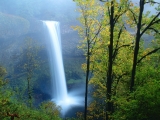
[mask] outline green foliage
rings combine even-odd
[[[158,24],[160,20],[158,16],[160,15],[159,11],[158,9],[156,15],[152,15],[148,12],[143,14],[143,9],[145,2],[152,2],[150,1],[140,0],[140,7],[138,7],[128,0],[121,0],[118,2],[114,0],[108,0],[101,4],[97,3],[93,0],[75,0],[77,4],[80,8],[79,12],[81,13],[79,20],[82,25],[74,28],[79,32],[79,36],[83,38],[80,48],[84,50],[87,59],[89,57],[89,69],[93,74],[89,82],[93,88],[92,94],[93,100],[88,107],[88,119],[94,119],[92,118],[103,119],[123,119],[129,120],[136,119],[134,120],[149,119],[159,119],[158,113],[154,112],[155,116],[149,110],[148,112],[152,114],[145,113],[145,109],[151,109],[155,107],[155,111],[156,111],[158,107],[153,106],[149,104],[154,97],[159,98],[159,95],[155,96],[149,96],[154,94],[152,87],[154,88],[155,83],[152,81],[160,79],[159,72],[159,54],[154,54],[160,49],[159,44],[159,26]],[[146,46],[146,37],[141,36],[146,34],[154,36],[153,41],[155,44],[149,47],[149,41]],[[149,106],[148,108],[144,105],[145,106],[140,107],[140,101],[144,101],[144,98]],[[82,65],[83,69],[87,71],[88,63],[86,63]],[[136,32],[134,36],[129,30],[133,28]],[[159,100],[153,102],[158,104],[159,104]],[[133,93],[129,93],[129,85],[130,89]],[[102,29],[98,29],[100,25]],[[106,113],[108,117],[104,117]],[[149,90],[148,95],[146,92]],[[140,95],[139,92],[143,92]],[[137,94],[137,98],[133,98],[136,96]],[[112,111],[114,114],[112,117]],[[87,51],[88,47],[90,49]],[[148,85],[152,83],[152,85]],[[123,107],[123,109],[119,108]],[[101,30],[98,32],[96,31]]]
[[[9,104],[9,97],[11,96],[11,92],[5,90],[4,87],[6,84],[6,80],[5,82],[3,78],[6,73],[6,71],[1,65],[0,67],[0,109],[1,107],[0,112],[0,119],[4,118],[7,107]]]
[[[59,111],[57,110],[59,110],[54,104],[50,102],[51,103],[45,103],[51,105],[49,106],[45,106],[45,108],[41,108],[37,109],[33,108],[28,108],[25,104],[21,103],[18,103],[14,102],[16,103],[11,102],[10,105],[6,105],[5,109],[4,107],[5,111],[3,111],[3,120],[6,120],[4,119],[8,120],[10,118],[9,114],[16,114],[18,116],[19,120],[25,120],[23,119],[32,120],[61,120],[61,118],[59,116]],[[8,116],[7,114],[8,112]]]
[[[45,104],[41,104],[43,105],[38,109],[29,108],[25,105],[18,105],[16,113],[18,113],[19,117],[20,120],[28,119],[29,120],[60,120],[59,114],[59,110],[54,103],[50,102],[46,102]]]
[[[0,119],[3,120],[9,120],[14,118],[18,118],[20,120],[54,120],[61,120],[60,116],[59,118],[60,112],[60,108],[57,106],[52,102],[46,102],[42,103],[42,104],[38,109],[36,108],[32,108],[28,107],[25,103],[19,102],[15,96],[14,97],[14,92],[9,89],[6,85],[7,83],[3,78],[6,72],[6,71],[1,65],[0,68],[0,102]]]
[[[50,116],[50,119],[54,119],[58,118],[58,117],[60,114],[61,108],[54,103],[52,102],[46,102],[42,103],[42,105],[40,107],[43,112],[47,115]]]
[[[87,110],[88,114],[87,119],[106,119],[125,120],[155,120],[160,119],[160,114],[159,110],[160,106],[160,58],[159,54],[151,54],[154,49],[159,48],[160,43],[159,40],[159,17],[154,18],[157,15],[150,15],[151,12],[143,13],[141,26],[136,30],[135,27],[138,23],[140,9],[128,0],[121,0],[117,2],[114,0],[109,0],[103,4],[95,0],[75,0],[80,9],[79,10],[80,14],[79,21],[81,22],[81,26],[76,26],[75,28],[78,32],[81,38],[83,39],[79,48],[83,49],[87,59],[87,63],[82,65],[82,68],[93,74],[88,76],[87,77],[86,83],[89,82],[92,87],[92,91],[91,92],[93,100],[89,105]],[[40,73],[36,70],[39,66],[39,59],[37,53],[37,49],[33,46],[34,42],[30,39],[27,39],[26,47],[23,52],[22,59],[20,59],[21,67],[18,72],[18,77],[14,80],[15,86],[19,85],[13,93],[6,85],[8,81],[3,79],[6,72],[4,68],[0,66],[0,119],[9,120],[13,114],[21,120],[60,120],[60,107],[51,102],[43,102],[39,108],[31,107],[33,94],[32,93],[33,86],[37,85],[35,81],[43,75],[36,75]],[[40,12],[42,3],[37,0],[32,1],[22,0],[13,1],[9,0],[4,2],[0,1],[0,37],[3,38],[10,37],[15,35],[19,36],[28,32],[29,26],[29,22],[25,18],[33,17],[40,14]],[[81,62],[74,58],[75,59],[68,59],[65,65],[67,81],[69,84],[76,83],[80,83],[83,78],[84,74],[81,70],[79,64]],[[138,35],[134,36],[125,27],[133,28],[135,31],[139,30],[141,37],[144,33],[148,35],[154,35],[151,47],[148,41],[147,45],[141,40],[145,40],[147,36],[136,40]],[[58,4],[55,4],[54,13],[56,18],[60,19],[65,18],[65,14],[56,14],[59,12],[68,13],[68,11],[60,8]],[[134,77],[134,85],[133,83],[134,90],[129,91],[132,66],[134,62],[136,67]],[[133,52],[137,42],[139,42],[137,55],[137,59],[133,62]],[[111,103],[112,110],[109,110],[114,114],[108,114],[106,103]],[[11,9],[16,11],[8,11],[8,15],[4,6],[11,6]],[[78,113],[78,119],[83,120],[83,113]],[[26,100],[26,94],[23,94],[28,90],[28,96],[29,101]],[[141,2],[151,2],[151,0],[141,0]],[[64,5],[65,2],[62,0],[58,3]],[[159,16],[159,5],[156,9]],[[51,5],[48,5],[49,9],[53,9]],[[147,28],[148,24],[152,25]],[[111,28],[115,29],[111,32]],[[110,78],[108,82],[108,74]],[[23,100],[19,100],[20,96]],[[29,103],[26,106],[26,101]],[[22,28],[18,29],[20,25]],[[106,86],[109,82],[111,84]],[[53,16],[49,17],[53,19]],[[91,77],[91,80],[87,79]],[[110,89],[110,92],[106,92]],[[87,98],[85,102],[87,104]],[[70,118],[74,120],[75,118]]]
[[[72,57],[74,58],[69,58],[65,57],[67,58],[64,57],[64,66],[65,72],[67,83],[68,84],[81,83],[85,81],[83,79],[85,75],[83,70],[81,68],[81,64],[86,60],[83,58],[78,58],[74,57],[76,58]]]
[[[115,113],[114,114],[114,119],[125,120],[156,120],[160,119],[160,110],[159,112],[160,104],[160,86],[160,81],[155,80],[153,79],[152,81],[148,82],[141,87],[138,87],[135,92],[129,94],[129,96],[125,98],[118,98],[117,105],[118,103],[118,106]]]
[[[1,66],[0,67],[0,79],[1,79],[5,76],[7,72],[5,68]],[[0,85],[1,85],[1,84],[0,83]]]
[[[35,80],[34,82],[34,78],[33,80],[35,74],[34,74],[36,69],[38,69],[40,62],[41,61],[37,59],[40,59],[38,58],[38,54],[39,48],[37,46],[35,41],[30,38],[27,38],[26,41],[26,47],[23,53],[22,60],[24,60],[24,62],[22,66],[21,66],[23,70],[23,71],[25,74],[26,75],[27,87],[26,89],[28,94],[28,103],[30,106],[30,107],[32,106],[33,98],[33,87]]]

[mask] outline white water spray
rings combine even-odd
[[[68,95],[67,91],[66,82],[64,71],[63,61],[62,57],[61,42],[60,31],[59,27],[59,23],[54,21],[43,21],[43,22],[47,28],[49,34],[50,44],[49,42],[50,47],[49,47],[50,67],[52,83],[52,96],[53,100],[57,105],[61,106],[62,110],[61,112],[63,116],[72,105],[76,105],[80,106],[81,104],[82,98],[76,97],[77,96],[72,96]]]

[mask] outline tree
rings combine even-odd
[[[128,46],[130,46],[130,44],[124,44],[120,46],[119,44],[120,42],[121,34],[123,33],[125,26],[123,22],[123,16],[128,9],[129,5],[129,4],[128,0],[123,0],[119,2],[119,3],[113,0],[102,1],[105,2],[106,2],[107,11],[106,12],[107,15],[109,20],[109,34],[108,51],[108,58],[106,74],[106,93],[107,101],[106,112],[107,110],[106,119],[108,120],[110,115],[113,111],[113,103],[111,102],[112,92],[112,84],[114,80],[112,79],[116,76],[114,76],[113,67],[114,63],[117,58],[116,58],[118,53],[121,48]],[[120,28],[120,29],[115,29],[115,27],[119,27],[120,25],[121,24],[122,24]],[[118,35],[116,34],[114,34],[118,31]],[[118,30],[116,31],[114,30]]]
[[[159,30],[159,26],[157,29],[156,24],[158,27],[158,23],[160,22],[159,16],[160,14],[160,10],[158,9],[157,8],[157,13],[156,15],[152,15],[150,18],[146,18],[147,14],[146,17],[143,12],[144,12],[144,8],[146,4],[155,4],[156,2],[148,0],[149,1],[141,0],[140,0],[139,5],[139,11],[137,8],[136,10],[140,13],[137,15],[135,10],[130,9],[130,13],[128,13],[132,15],[133,22],[134,21],[132,25],[132,27],[134,23],[136,26],[136,37],[134,51],[133,63],[132,67],[131,82],[130,87],[130,91],[133,91],[134,83],[135,82],[136,68],[138,64],[139,63],[140,63],[142,59],[143,59],[149,55],[154,53],[158,51],[160,48],[160,47],[157,48],[149,52],[143,56],[138,60],[138,56],[140,47],[140,42],[142,38],[143,35],[147,33],[147,32],[153,34],[151,35],[160,34],[158,28]],[[132,17],[128,17],[130,18]],[[130,20],[132,19],[128,19]]]
[[[87,113],[88,91],[88,84],[90,77],[90,58],[93,53],[92,54],[92,50],[94,46],[98,39],[98,35],[102,29],[102,23],[97,19],[101,19],[103,15],[103,10],[99,4],[94,0],[88,0],[90,1],[82,0],[75,0],[75,1],[80,8],[81,9],[79,9],[82,16],[80,17],[80,21],[82,25],[82,27],[74,27],[75,30],[79,30],[78,31],[80,35],[84,40],[82,42],[82,46],[80,46],[84,49],[86,58],[86,65],[85,63],[84,68],[86,70],[86,74],[85,95],[85,102],[84,119],[86,120],[87,118]]]
[[[39,48],[36,48],[35,45],[35,40],[34,42],[31,38],[27,38],[29,39],[26,39],[26,49],[22,52],[24,52],[23,55],[24,59],[23,57],[24,60],[25,58],[23,67],[24,71],[22,72],[25,72],[27,77],[27,83],[28,103],[31,108],[32,106],[33,99],[32,97],[33,81],[33,77],[35,70],[36,69],[38,68],[40,61],[38,59],[38,52]]]
[[[147,120],[160,119],[159,109],[160,105],[160,95],[158,91],[159,91],[159,86],[160,82],[159,80],[151,79],[150,81],[146,83],[141,86],[137,87],[137,89],[128,96],[127,99],[123,97],[119,98],[119,99],[117,102],[118,105],[119,103],[119,106],[115,112],[113,116],[114,119],[124,120],[128,119],[129,120]],[[143,74],[142,72],[141,74]]]
[[[140,62],[146,60],[143,58],[148,58],[152,54],[156,52],[160,49],[159,46],[156,46],[155,49],[151,48],[144,48],[144,43],[140,42],[140,40],[145,33],[150,34],[155,36],[158,43],[159,34],[157,22],[159,22],[158,18],[159,14],[148,17],[147,14],[143,16],[143,11],[139,18],[137,14],[139,10],[133,3],[127,0],[116,1],[114,0],[109,0],[105,1],[101,1],[106,3],[99,5],[103,8],[102,10],[103,15],[102,19],[97,19],[101,24],[101,28],[102,28],[98,34],[89,31],[86,35],[87,36],[97,35],[97,38],[93,45],[89,46],[91,51],[89,55],[89,73],[93,72],[89,82],[93,87],[93,93],[94,101],[90,105],[88,109],[90,111],[88,119],[93,119],[93,116],[96,116],[98,120],[102,118],[105,119],[112,119],[112,113],[118,110],[120,104],[117,104],[117,101],[123,97],[127,100],[130,95],[128,91],[132,91],[133,86],[135,86],[131,83],[133,82],[129,83],[133,76],[134,75],[130,76],[131,72],[136,71],[137,64],[139,63],[138,69],[143,68],[147,64]],[[135,36],[128,30],[135,27],[135,25],[139,25],[141,26],[140,30],[136,29],[137,33]],[[85,35],[84,32],[87,27],[80,27],[78,28],[80,35]],[[89,44],[83,41],[85,45],[82,44],[82,50]],[[85,10],[90,10],[90,5],[86,7],[85,6]],[[136,77],[138,85],[140,82],[140,78]],[[106,116],[100,115],[100,111],[102,114],[105,110]],[[85,2],[92,2],[90,1],[85,1],[81,0],[83,6]],[[94,15],[95,10],[89,13]],[[137,63],[134,69],[133,64]],[[85,70],[87,68],[85,64],[84,66]],[[136,41],[139,41],[138,46]],[[140,20],[138,24],[137,20]],[[141,24],[141,20],[144,24]],[[95,107],[99,105],[101,107]],[[87,20],[91,23],[93,22]],[[152,26],[153,22],[155,24]],[[82,22],[83,24],[86,22]],[[136,63],[134,60],[136,59]],[[137,36],[140,35],[140,37]]]
[[[57,120],[61,120],[60,116],[59,118],[60,112],[60,107],[55,105],[53,102],[48,102],[46,101],[41,104],[38,109],[36,108],[31,108],[30,106],[28,107],[25,103],[19,102],[19,101],[14,95],[15,92],[8,88],[7,83],[10,81],[6,81],[4,78],[4,77],[6,74],[6,70],[1,65],[0,67],[0,109],[0,119],[7,119],[13,120],[17,118],[18,119],[23,120],[27,119],[27,120],[31,119],[32,120],[34,119],[39,120],[49,120],[53,119]]]
[[[130,42],[123,40],[123,42],[121,42],[121,34],[122,34],[124,30],[126,34],[127,33],[123,21],[122,16],[126,11],[128,7],[128,3],[126,1],[122,1],[120,5],[116,2],[112,1],[108,1],[105,5],[99,4],[99,7],[93,7],[96,8],[96,12],[92,7],[92,3],[93,5],[94,1],[86,1],[80,0],[75,2],[78,2],[81,10],[83,20],[83,22],[81,18],[80,21],[84,27],[78,28],[80,35],[85,37],[82,46],[83,49],[87,49],[86,53],[87,59],[86,66],[83,67],[86,69],[86,90],[88,89],[88,82],[89,72],[93,70],[93,74],[95,75],[95,67],[99,67],[95,64],[102,63],[104,63],[100,61],[104,61],[99,57],[105,58],[104,57],[103,53],[99,54],[98,51],[100,52],[105,51],[104,53],[106,54],[105,61],[107,58],[107,62],[105,62],[105,73],[106,71],[105,77],[101,78],[106,81],[106,88],[107,92],[106,95],[107,99],[107,103],[106,110],[109,112],[113,111],[112,106],[113,108],[111,101],[111,92],[113,79],[113,72],[112,70],[114,61],[117,59],[117,54],[119,54],[120,50],[123,48],[131,45],[131,42]],[[116,23],[117,25],[116,30],[118,31],[114,32],[115,26]],[[88,91],[87,90],[85,96],[86,99],[87,94]],[[85,104],[85,111],[87,108],[87,105]],[[115,10],[114,5],[118,6]],[[86,103],[88,102],[85,98],[85,102]],[[95,23],[99,23],[96,26]],[[101,10],[98,9],[100,6]],[[86,5],[86,2],[88,6],[84,6]],[[102,51],[100,50],[101,48],[102,46]],[[107,119],[109,115],[108,113],[107,117]],[[81,6],[80,7],[80,2],[81,2]],[[84,114],[86,114],[86,111],[85,112]],[[95,15],[97,16],[92,16]],[[97,19],[94,18],[96,17]],[[108,32],[109,34],[106,33]]]

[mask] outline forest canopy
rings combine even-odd
[[[157,99],[159,95],[155,93],[152,97],[153,88],[159,92],[160,88],[153,86],[159,84],[159,64],[157,60],[159,61],[159,53],[160,47],[159,40],[160,30],[159,32],[160,24],[159,26],[160,20],[159,18],[160,14],[160,3],[155,1],[145,0],[140,0],[135,3],[135,1],[123,0],[118,1],[114,0],[99,0],[101,1],[93,0],[75,0],[75,1],[79,7],[78,11],[79,11],[81,15],[79,19],[81,26],[75,26],[74,29],[77,30],[82,39],[81,41],[80,48],[84,50],[84,54],[86,57],[86,62],[82,66],[86,73],[85,109],[84,116],[85,120],[97,118],[98,119],[104,119],[109,120],[113,119],[126,120],[141,120],[145,119],[149,120],[154,119],[159,119],[159,112],[152,112],[149,110],[157,111],[157,108],[159,105],[158,99]],[[88,97],[89,91],[88,87],[90,84],[93,88],[92,95],[94,100],[88,105]],[[149,14],[152,12],[147,10],[146,6],[155,7],[154,14]],[[146,36],[153,36],[151,37],[147,37],[153,39],[146,39]],[[155,105],[156,107],[152,107]]]
[[[2,65],[0,68],[0,119],[5,120],[12,120],[16,119],[23,120],[59,120],[63,119],[74,120],[92,120],[96,119],[101,120],[156,120],[160,119],[160,33],[160,2],[156,0],[138,0],[134,1],[128,0],[74,0],[67,3],[62,0],[57,1],[47,0],[6,0],[4,1],[0,0],[0,42],[7,48],[9,55],[4,51],[0,53],[4,55],[0,57]],[[67,81],[69,90],[72,89],[72,84],[79,88],[80,84],[85,84],[84,101],[84,110],[77,113],[76,118],[65,118],[61,114],[62,107],[51,101],[51,96],[46,91],[52,90],[50,77],[51,78],[47,55],[45,50],[42,45],[49,38],[42,38],[42,20],[56,20],[62,22],[67,26],[71,26],[78,33],[73,32],[73,36],[65,33],[67,40],[72,39],[80,39],[80,43],[77,45],[79,49],[83,51],[83,55],[78,56],[64,56],[66,61],[70,61],[65,64],[66,71],[66,75],[69,80]],[[24,44],[22,50],[20,46],[21,41]],[[19,51],[13,52],[16,46]],[[11,38],[5,43],[6,38]],[[77,22],[77,26],[72,26]],[[72,42],[71,44],[67,46],[72,47]],[[40,44],[40,38],[43,42]],[[17,41],[18,45],[14,45]],[[72,50],[73,54],[76,50]],[[34,40],[35,37],[39,40]],[[6,57],[10,59],[5,59]],[[82,68],[84,72],[81,71]]]

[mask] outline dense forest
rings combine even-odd
[[[41,0],[28,1],[24,0],[16,0],[18,1],[7,0],[7,2],[0,1],[0,43],[1,41],[0,63],[0,120],[60,120],[64,119],[69,120],[156,120],[160,119],[160,23],[160,2],[157,0],[102,0],[73,0],[68,8],[75,12],[67,13],[67,3],[60,0],[59,3],[53,1],[54,5],[49,4],[50,0],[43,1]],[[64,58],[64,65],[68,90],[83,86],[80,84],[85,84],[84,91],[84,107],[76,111],[75,115],[67,117],[61,115],[61,107],[50,101],[51,97],[49,91],[51,89],[50,82],[49,65],[46,51],[48,49],[43,45],[46,40],[43,36],[42,24],[38,20],[44,19],[62,22],[62,38],[67,40],[65,41],[62,40],[62,46]],[[64,6],[64,10],[57,6],[61,4]],[[74,110],[69,110],[68,114],[75,112]],[[71,44],[71,39],[77,41]],[[49,6],[42,8],[43,4]],[[69,44],[63,44],[64,43],[68,40]],[[71,49],[76,44],[77,48]],[[8,8],[5,6],[12,6]]]

